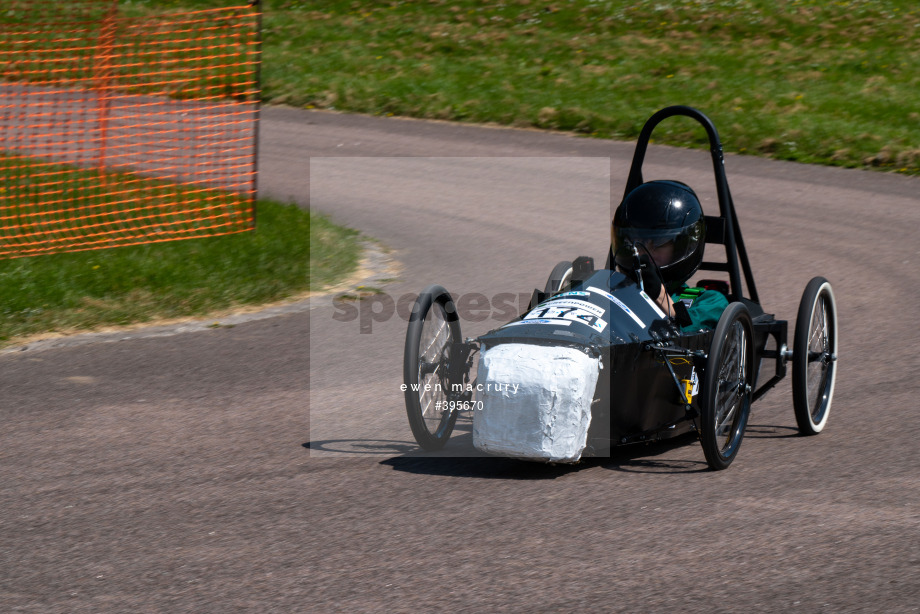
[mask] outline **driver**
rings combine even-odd
[[[685,333],[703,328],[714,328],[728,303],[727,297],[719,291],[688,287],[686,281],[698,270],[703,258],[705,231],[705,222],[701,205],[694,191],[684,183],[671,180],[656,180],[641,184],[626,196],[615,212],[612,229],[613,252],[617,268],[622,272],[634,272],[636,265],[635,247],[640,259],[654,263],[642,277],[646,280],[660,279],[661,286],[655,301],[668,314],[674,314],[673,302],[683,302],[693,323],[682,328]],[[650,283],[645,286],[653,292],[658,283]],[[657,269],[657,277],[652,269]]]

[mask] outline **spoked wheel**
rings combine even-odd
[[[431,285],[421,292],[415,304],[410,319],[406,340],[404,358],[404,375],[406,408],[410,427],[417,442],[423,449],[431,451],[441,449],[449,438],[458,416],[458,411],[447,409],[450,395],[449,367],[451,359],[451,344],[462,340],[456,308],[450,294],[440,285]]]
[[[573,263],[569,261],[560,261],[553,269],[545,285],[544,293],[548,295],[556,294],[571,285],[573,269]]]
[[[704,395],[701,410],[701,442],[709,468],[716,470],[725,469],[732,463],[741,444],[751,407],[754,371],[754,354],[752,321],[748,310],[740,301],[730,304],[723,313],[714,332],[707,363],[703,389]]]
[[[806,287],[799,306],[795,328],[792,359],[792,380],[793,402],[797,424],[802,434],[811,435],[819,433],[827,422],[835,384],[837,352],[837,323],[835,299],[830,283],[821,276],[811,280]]]

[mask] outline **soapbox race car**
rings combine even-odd
[[[784,378],[791,360],[794,414],[801,434],[817,435],[827,423],[835,384],[837,352],[837,315],[833,290],[828,280],[817,276],[807,284],[799,305],[791,349],[787,346],[787,322],[765,312],[760,303],[725,174],[721,142],[712,121],[698,110],[683,105],[658,110],[645,124],[638,139],[624,194],[643,184],[642,167],[651,133],[662,120],[681,115],[697,121],[708,135],[720,213],[705,216],[705,243],[724,246],[725,260],[703,260],[699,270],[727,273],[728,280],[702,280],[698,285],[723,292],[729,301],[714,329],[693,329],[677,303],[668,314],[644,291],[654,268],[637,254],[632,272],[616,266],[611,248],[605,269],[595,270],[591,257],[561,262],[552,271],[542,291],[536,290],[524,315],[477,338],[462,339],[457,311],[450,293],[439,285],[430,285],[420,293],[410,317],[405,346],[404,367],[405,400],[410,427],[417,442],[424,450],[438,450],[448,441],[460,411],[473,409],[473,446],[487,453],[548,462],[576,462],[583,456],[606,456],[614,446],[665,439],[696,431],[710,469],[727,469],[739,451],[752,404]]]

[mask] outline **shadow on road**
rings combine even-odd
[[[344,439],[340,440],[309,441],[301,445],[308,450],[315,450],[333,454],[352,455],[381,455],[405,453],[410,454],[418,451],[418,446],[413,442],[390,440],[353,440]]]
[[[379,462],[396,470],[415,474],[492,479],[542,480],[559,478],[571,473],[596,468],[629,473],[695,473],[709,471],[695,433],[691,433],[665,441],[634,444],[614,448],[609,455],[585,457],[577,464],[551,464],[487,455],[473,447],[471,425],[459,423],[453,436],[442,450],[432,452],[421,450],[414,441],[385,440],[330,440],[305,442],[303,448],[339,455],[390,456]],[[763,424],[749,424],[744,435],[749,438],[765,439],[799,437],[798,429],[792,427]]]
[[[551,464],[485,455],[472,447],[472,434],[466,434],[452,438],[443,451],[427,453],[416,448],[413,452],[383,460],[380,464],[390,466],[395,470],[419,474],[494,479],[543,480],[560,478],[569,474],[596,468],[636,473],[682,473],[708,471],[708,467],[702,457],[702,452],[696,445],[696,438],[692,435],[676,438],[671,441],[632,445],[614,449],[609,456],[585,457],[577,464]],[[699,459],[652,458],[660,455],[671,454],[689,445],[690,449],[700,451]]]
[[[632,444],[612,449],[609,458],[593,459],[598,465],[610,470],[631,473],[691,473],[708,471],[708,467],[703,457],[697,437],[693,432],[667,440],[662,441]],[[681,453],[685,458],[673,458],[674,453]],[[655,458],[665,456],[665,458]]]
[[[745,430],[745,438],[765,438],[774,439],[796,437],[802,436],[796,427],[783,426],[763,424],[751,424],[749,423]]]
[[[417,474],[486,479],[515,480],[540,480],[555,479],[579,470],[580,465],[552,465],[508,458],[483,456],[479,457],[444,457],[417,456],[413,457],[397,457],[384,460],[379,464],[391,466],[394,470]]]

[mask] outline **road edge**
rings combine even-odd
[[[0,356],[23,352],[32,352],[86,345],[171,336],[228,327],[306,311],[331,301],[333,296],[345,293],[360,294],[364,291],[372,291],[395,280],[401,269],[401,264],[393,258],[389,249],[377,241],[362,236],[360,240],[362,255],[357,271],[345,281],[322,290],[305,293],[280,301],[267,304],[237,307],[200,316],[149,322],[82,332],[51,332],[13,341],[11,345],[0,349]]]

